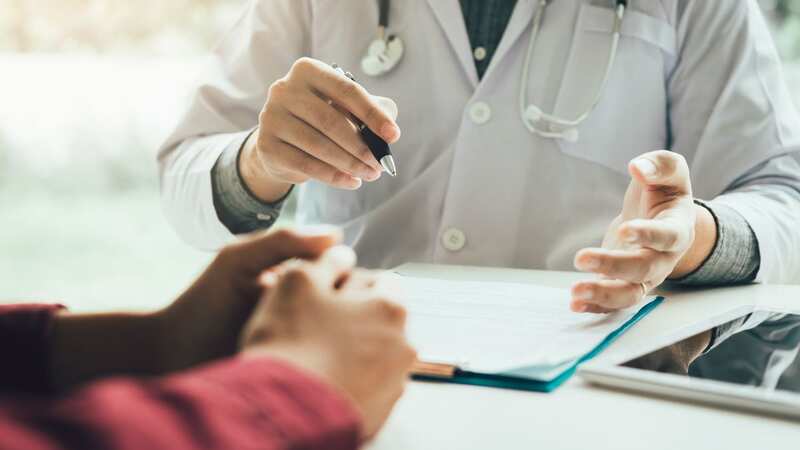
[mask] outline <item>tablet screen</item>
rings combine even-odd
[[[800,346],[800,315],[756,312],[678,343],[623,364],[624,366],[651,371],[684,375],[688,377],[718,381],[800,393],[800,358],[797,353]]]

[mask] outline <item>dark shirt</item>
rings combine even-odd
[[[466,28],[471,44],[479,78],[482,78],[487,69],[500,42],[514,10],[517,0],[460,0]]]

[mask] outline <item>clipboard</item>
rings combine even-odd
[[[447,363],[418,361],[412,369],[412,379],[421,381],[451,383],[496,388],[529,391],[547,393],[553,392],[571,378],[575,373],[578,367],[594,358],[600,354],[622,335],[664,302],[665,297],[656,297],[644,306],[624,324],[609,334],[596,346],[590,351],[572,362],[554,378],[544,380],[523,376],[525,368],[514,369],[515,374],[494,374],[474,372],[463,370],[457,365]]]

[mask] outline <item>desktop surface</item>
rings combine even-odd
[[[791,447],[800,441],[800,426],[796,422],[593,387],[576,377],[555,392],[549,394],[416,381],[411,383],[384,430],[370,447],[377,450],[402,449],[457,449],[461,450],[494,448],[511,449],[615,449],[738,448]],[[777,309],[797,309],[800,304],[800,286],[747,286],[734,288],[663,292],[669,300],[621,338],[596,360],[617,363],[645,354],[673,341],[689,337],[709,326],[727,321],[727,316],[755,301]],[[425,265],[409,264],[395,270],[404,275],[451,279],[518,282],[565,288],[585,275],[574,273]]]

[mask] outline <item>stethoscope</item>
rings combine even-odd
[[[615,0],[615,13],[611,47],[609,52],[602,82],[588,109],[573,119],[562,118],[552,114],[544,113],[542,109],[533,103],[528,103],[528,82],[533,52],[539,36],[546,8],[553,0],[540,0],[533,22],[533,27],[524,63],[520,84],[520,94],[519,98],[520,116],[525,127],[533,134],[550,139],[559,139],[573,143],[578,141],[580,137],[578,128],[595,110],[600,102],[605,91],[615,62],[620,39],[622,23],[630,0]],[[404,54],[404,45],[401,37],[386,34],[389,24],[390,0],[379,0],[379,22],[377,39],[370,45],[361,63],[363,72],[368,76],[377,77],[387,74],[396,68]]]
[[[379,13],[378,36],[370,45],[365,56],[363,58],[361,64],[362,71],[367,75],[373,77],[378,77],[386,74],[390,72],[399,64],[404,54],[404,44],[401,38],[395,35],[386,35],[389,24],[390,12],[391,4],[390,0],[378,0],[379,6]]]

